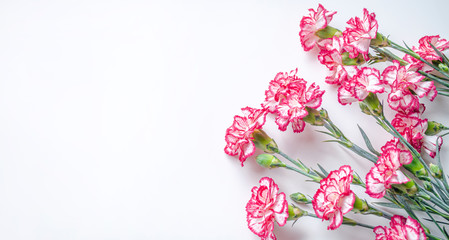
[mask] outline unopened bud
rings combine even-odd
[[[359,105],[362,111],[363,112],[368,115],[379,116],[381,116],[383,111],[383,108],[376,94],[374,93],[369,93],[368,95],[363,101],[359,102]]]
[[[321,117],[320,112],[315,109],[307,107],[306,108],[308,115],[302,119],[304,121],[312,125],[317,126],[323,126],[324,124],[325,123],[323,118]]]
[[[252,140],[256,147],[262,150],[267,153],[276,153],[279,151],[276,142],[270,137],[262,130],[260,129],[256,129],[252,134],[253,139]]]
[[[427,181],[423,181],[424,188],[429,191],[433,191],[434,190],[432,184],[431,183]]]
[[[256,157],[256,159],[257,163],[263,167],[270,168],[284,167],[287,165],[281,161],[276,157],[272,155],[268,154],[261,154]]]
[[[365,212],[369,210],[369,208],[366,201],[361,199],[360,199],[356,194],[355,199],[353,206],[353,210],[357,212],[361,212],[361,213]]]
[[[442,177],[442,171],[439,166],[436,165],[432,163],[431,162],[429,166],[432,176],[434,176],[436,178],[441,179]]]
[[[294,206],[289,205],[288,207],[288,211],[289,215],[287,220],[295,220],[305,215],[307,215],[307,212],[298,208]]]
[[[421,178],[425,178],[428,177],[428,174],[423,164],[415,157],[413,157],[413,159],[411,163],[409,164],[403,165],[404,167],[405,168],[411,172],[417,177],[421,179]]]
[[[442,131],[442,130],[446,130],[449,129],[442,124],[434,121],[428,121],[427,124],[428,124],[427,128],[425,132],[426,135],[431,136],[435,135]]]
[[[299,204],[305,203],[306,204],[311,203],[311,199],[310,199],[306,196],[304,194],[297,192],[299,193],[294,193],[290,195],[290,198],[295,202]]]
[[[439,63],[438,66],[441,70],[445,72],[449,72],[449,67],[445,64],[443,63]]]

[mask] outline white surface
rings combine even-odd
[[[318,185],[304,182],[305,178],[282,169],[264,170],[250,158],[242,169],[237,158],[224,155],[224,133],[241,107],[259,105],[270,80],[280,71],[289,71],[298,67],[300,76],[310,82],[315,81],[327,90],[323,104],[334,120],[351,139],[362,143],[355,124],[360,124],[370,136],[375,136],[374,145],[379,148],[387,137],[370,118],[359,113],[356,106],[342,107],[337,104],[335,90],[321,84],[328,71],[316,60],[316,52],[304,53],[299,42],[299,21],[309,8],[316,8],[318,3],[314,1],[3,1],[0,5],[0,182],[0,239],[245,239],[259,239],[247,229],[245,207],[250,195],[250,190],[262,176],[271,176],[287,194],[299,191],[312,195]],[[376,13],[380,31],[398,42],[404,41],[413,46],[422,35],[437,34],[449,39],[447,4],[444,0],[423,4],[419,1],[334,1],[324,4],[327,9],[338,11],[331,25],[344,29],[346,20],[354,16],[361,16],[363,7]],[[313,166],[317,161],[330,170],[348,162],[364,176],[369,164],[336,145],[321,142],[327,138],[308,127],[302,134],[280,133],[270,117],[266,129],[286,152]],[[302,219],[293,227],[276,228],[277,239],[374,239],[372,231],[344,226],[335,231],[325,231],[327,223],[312,219]],[[384,220],[371,217],[369,221],[372,225],[388,223]],[[353,217],[367,223],[363,215]],[[437,108],[427,110],[428,117]],[[448,123],[440,114],[439,121]]]

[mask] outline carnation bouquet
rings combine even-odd
[[[391,137],[379,147],[373,147],[372,139],[363,128],[358,127],[364,142],[356,142],[346,136],[339,126],[343,124],[358,124],[349,122],[342,123],[334,122],[331,115],[322,106],[324,90],[314,83],[301,78],[298,69],[277,73],[268,84],[264,100],[260,106],[242,108],[242,113],[234,117],[234,121],[225,134],[226,145],[224,150],[226,154],[238,157],[242,166],[249,159],[256,161],[260,166],[271,169],[281,168],[301,174],[316,185],[314,195],[308,195],[301,192],[284,193],[271,177],[262,177],[257,186],[253,187],[250,198],[246,206],[248,228],[262,239],[276,239],[274,225],[285,226],[290,220],[292,224],[307,217],[318,218],[327,223],[327,229],[334,230],[344,225],[372,229],[374,239],[449,239],[449,188],[448,177],[444,169],[444,156],[439,156],[448,127],[425,115],[426,107],[424,103],[449,96],[449,60],[443,52],[449,47],[449,42],[438,35],[423,36],[416,45],[411,47],[404,43],[399,44],[389,39],[388,34],[379,32],[376,14],[364,8],[361,16],[350,18],[345,28],[334,26],[331,22],[336,13],[320,5],[301,18],[299,36],[302,47],[306,54],[317,54],[317,59],[328,73],[325,82],[335,88],[333,99],[343,105],[359,104],[361,114],[369,115],[373,124]],[[306,127],[312,127],[320,134],[324,134],[329,138],[325,141],[336,143],[358,156],[358,160],[368,162],[370,167],[363,172],[356,172],[350,164],[342,162],[340,168],[332,169],[297,159],[285,153],[268,132],[263,130],[264,125],[272,119],[280,131],[303,132]],[[387,225],[372,225],[361,218],[353,218],[354,214],[361,216],[373,216],[386,219]],[[363,189],[364,195],[356,194],[354,188]]]

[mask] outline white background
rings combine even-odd
[[[314,1],[93,1],[0,1],[0,239],[48,240],[57,239],[259,239],[247,229],[245,206],[250,197],[250,190],[262,176],[271,176],[287,195],[299,191],[313,195],[318,185],[306,182],[304,177],[283,169],[266,170],[258,166],[251,156],[242,169],[238,159],[223,153],[225,129],[231,125],[233,116],[246,106],[259,107],[268,83],[277,73],[299,68],[299,75],[310,82],[317,82],[326,90],[323,105],[348,137],[363,145],[356,125],[363,127],[379,149],[389,137],[369,117],[361,115],[356,105],[343,107],[337,103],[335,89],[324,85],[327,69],[318,63],[315,51],[305,53],[301,48],[298,35],[300,18],[319,4]],[[405,41],[412,47],[424,35],[438,34],[449,39],[447,3],[443,1],[373,1],[333,1],[324,4],[327,9],[339,11],[330,25],[344,29],[349,18],[361,15],[364,7],[376,13],[380,31],[398,43]],[[269,116],[265,129],[284,151],[312,166],[319,162],[330,171],[348,163],[364,177],[371,164],[332,143],[323,143],[327,138],[308,125],[303,133],[279,132]],[[335,231],[326,231],[328,223],[305,217],[292,227],[274,228],[278,239],[375,239],[370,230],[344,226]],[[434,107],[428,107],[426,117],[448,124],[447,114],[434,114],[449,102],[438,97]],[[383,218],[349,215],[371,225],[388,224]],[[365,198],[361,189],[353,189]]]

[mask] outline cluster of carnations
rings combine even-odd
[[[324,82],[337,86],[337,99],[343,105],[358,102],[362,112],[372,116],[393,138],[384,145],[379,153],[374,149],[365,133],[361,130],[368,151],[351,142],[330,119],[326,110],[320,108],[324,91],[314,83],[310,84],[297,76],[297,69],[287,73],[278,73],[265,91],[265,99],[259,108],[244,107],[243,115],[235,116],[232,126],[227,129],[225,138],[226,142],[225,152],[233,156],[237,155],[242,165],[258,148],[265,152],[255,158],[262,167],[273,168],[282,167],[305,175],[321,185],[312,199],[298,192],[289,196],[296,204],[311,204],[315,213],[309,213],[292,204],[288,204],[285,196],[271,178],[265,177],[260,180],[260,186],[252,188],[252,196],[246,207],[248,228],[262,239],[276,239],[273,232],[274,222],[283,227],[288,220],[296,220],[303,216],[311,216],[329,221],[328,229],[335,230],[343,224],[372,228],[377,240],[400,239],[440,239],[425,226],[425,220],[436,225],[444,238],[449,239],[449,235],[440,221],[434,220],[434,214],[448,222],[449,218],[449,185],[440,162],[439,150],[442,144],[442,136],[436,135],[448,128],[441,124],[422,117],[425,107],[419,100],[425,96],[432,102],[438,94],[448,97],[449,77],[449,61],[442,52],[449,47],[449,41],[436,36],[426,36],[420,39],[418,47],[405,48],[393,42],[378,32],[378,24],[375,14],[363,9],[363,18],[353,17],[347,22],[349,26],[343,32],[329,25],[336,12],[330,12],[320,4],[317,9],[310,9],[308,15],[303,17],[300,23],[300,40],[305,52],[315,48],[319,49],[318,60],[330,70]],[[323,127],[335,141],[374,164],[367,174],[364,182],[347,164],[329,173],[320,166],[320,171],[310,168],[300,161],[291,158],[280,150],[276,143],[262,130],[267,114],[273,114],[279,130],[285,131],[289,124],[295,133],[303,132],[306,124]],[[350,185],[357,185],[365,188],[368,195],[373,198],[384,198],[392,204],[407,211],[408,217],[390,214],[359,198],[351,189]],[[372,227],[343,216],[351,212],[376,215],[390,219],[390,227]],[[385,92],[388,105],[396,114],[390,123],[383,114],[383,106],[377,97]],[[391,62],[382,72],[370,65],[379,62]],[[402,59],[387,49],[393,48],[406,54]],[[424,154],[437,160],[436,164],[423,161]],[[427,213],[428,219],[419,218],[414,211]],[[293,166],[285,164],[277,156],[287,159]]]

